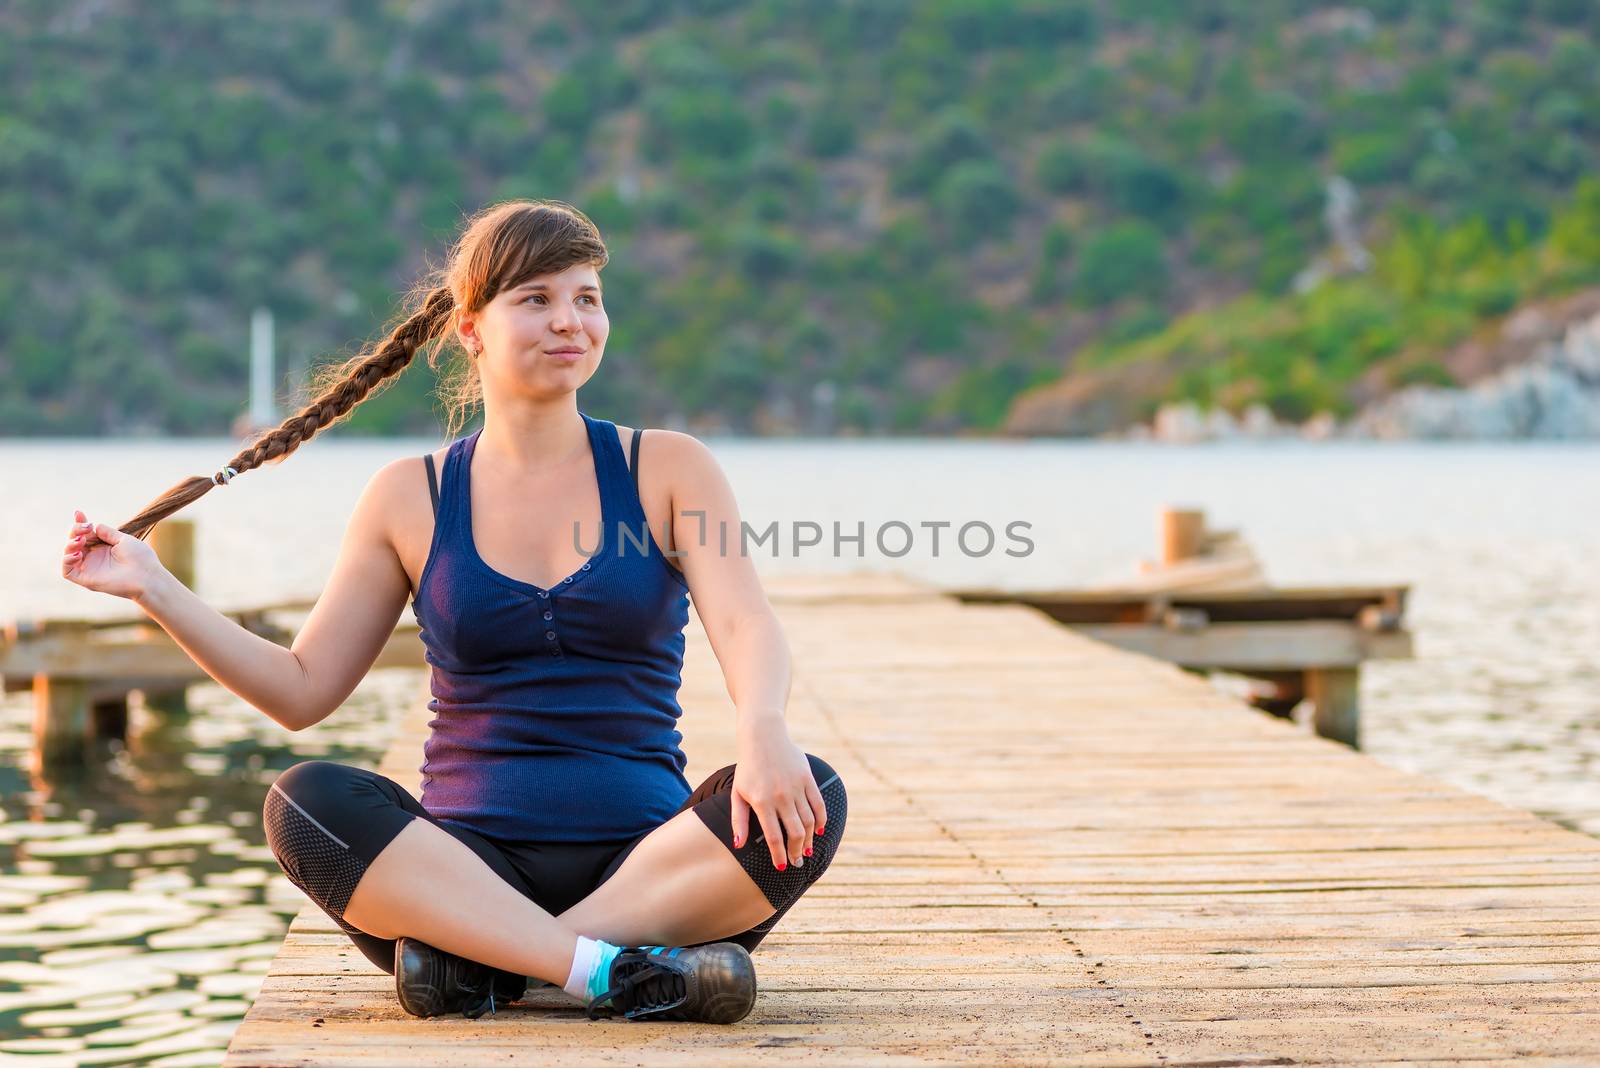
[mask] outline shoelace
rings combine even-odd
[[[483,981],[475,984],[466,981],[466,975],[471,974],[472,965],[464,960],[461,966],[462,972],[458,973],[456,981],[468,989],[468,996],[462,1008],[462,1015],[470,1019],[476,1019],[487,1013],[492,1015],[496,1012],[495,997],[495,972],[483,966]]]
[[[496,1013],[493,987],[492,982],[486,1000],[469,1001],[463,1006],[462,1015],[470,1019],[477,1019],[486,1013],[492,1015]]]
[[[686,1000],[687,992],[683,976],[678,972],[652,961],[639,961],[640,965],[622,976],[620,984],[596,998],[588,1007],[588,1017],[592,1020],[600,1018],[596,1008],[608,1003],[629,1018],[648,1013],[671,1009]]]
[[[485,1014],[492,1015],[496,1013],[496,985],[499,979],[492,970],[486,970],[487,977],[483,984],[479,984],[471,989],[467,1001],[463,1004],[462,1014],[468,1018],[475,1019]],[[543,983],[544,986],[554,986],[554,983]]]

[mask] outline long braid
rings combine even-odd
[[[279,426],[265,432],[228,462],[223,471],[212,477],[191,476],[178,483],[117,529],[141,540],[160,522],[240,474],[286,457],[319,432],[341,420],[383,383],[402,372],[421,348],[447,331],[456,304],[448,286],[440,285],[428,291],[416,311],[409,315],[370,355],[353,358],[337,381]],[[103,542],[91,533],[84,539],[83,552]]]

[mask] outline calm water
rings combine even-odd
[[[1362,673],[1363,747],[1379,760],[1444,780],[1600,835],[1600,682],[1593,650],[1600,647],[1600,579],[1593,565],[1600,531],[1600,447],[1370,444],[1170,447],[1122,444],[946,442],[713,442],[752,526],[778,522],[781,557],[761,559],[763,571],[899,570],[941,586],[1064,587],[1131,574],[1134,558],[1154,553],[1156,510],[1167,505],[1204,506],[1214,525],[1243,529],[1277,583],[1410,582],[1409,626],[1417,637],[1415,661],[1368,664]],[[302,898],[281,876],[265,847],[258,816],[264,791],[278,771],[312,756],[374,766],[398,714],[421,693],[421,671],[374,672],[335,716],[309,731],[291,735],[214,684],[190,689],[191,719],[171,724],[134,708],[128,746],[112,745],[83,773],[39,778],[28,773],[30,694],[0,696],[0,1065],[216,1064]],[[211,473],[236,449],[230,440],[148,441],[0,442],[0,478],[10,517],[0,532],[0,617],[125,615],[130,604],[79,589],[59,577],[58,556],[74,506],[100,521],[121,522],[183,475]],[[433,441],[342,442],[334,432],[277,466],[249,474],[185,512],[197,522],[199,590],[217,608],[315,595],[329,572],[354,499],[372,472],[393,457],[435,448]],[[994,553],[968,557],[952,543],[954,531],[966,522],[986,522],[999,536]],[[1008,523],[1026,522],[1034,550],[1022,559],[1004,555]],[[865,525],[863,555],[831,555],[833,523],[848,535]],[[911,528],[911,551],[892,559],[874,545],[880,527],[892,553],[905,543],[894,521]],[[796,550],[795,529],[819,523],[824,545]],[[936,554],[925,523],[947,522]]]

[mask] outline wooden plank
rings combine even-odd
[[[1412,654],[1411,636],[1405,632],[1380,632],[1337,621],[1289,621],[1268,623],[1210,623],[1189,632],[1150,625],[1087,625],[1080,628],[1085,636],[1123,649],[1166,660],[1187,668],[1243,671],[1357,667],[1365,659],[1408,659]]]
[[[1135,622],[1148,617],[1152,605],[1199,609],[1214,621],[1250,621],[1328,619],[1356,620],[1365,608],[1376,607],[1399,613],[1403,610],[1409,587],[1402,586],[1276,587],[1263,590],[1143,591],[1106,589],[1051,591],[1013,591],[965,589],[951,591],[952,595],[973,603],[1012,603],[1032,606],[1065,623]]]
[[[1396,770],[1231,701],[1175,667],[1093,642],[1019,606],[967,604],[889,579],[855,584],[839,576],[777,583],[772,596],[797,659],[790,734],[841,772],[850,789],[849,831],[837,861],[756,954],[762,989],[755,1013],[734,1028],[589,1022],[555,989],[537,990],[492,1018],[415,1021],[398,1010],[390,977],[373,969],[319,909],[301,911],[230,1048],[226,1065],[557,1063],[569,1064],[952,1063],[1145,1065],[1189,1063],[1577,1063],[1600,1057],[1600,842],[1460,790]],[[703,633],[692,627],[681,697],[691,780],[732,760],[732,713]],[[398,731],[383,770],[414,791],[427,714],[420,699]]]

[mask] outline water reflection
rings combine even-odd
[[[100,742],[80,767],[43,771],[31,757],[31,694],[17,694],[0,701],[0,1065],[59,1066],[142,1064],[170,1067],[217,1064],[305,898],[284,879],[265,844],[259,816],[266,789],[279,772],[301,760],[320,757],[372,768],[383,753],[400,712],[419,699],[425,676],[421,670],[373,671],[339,712],[311,730],[290,734],[216,685],[191,687],[188,716],[159,714],[132,699],[127,742]]]

